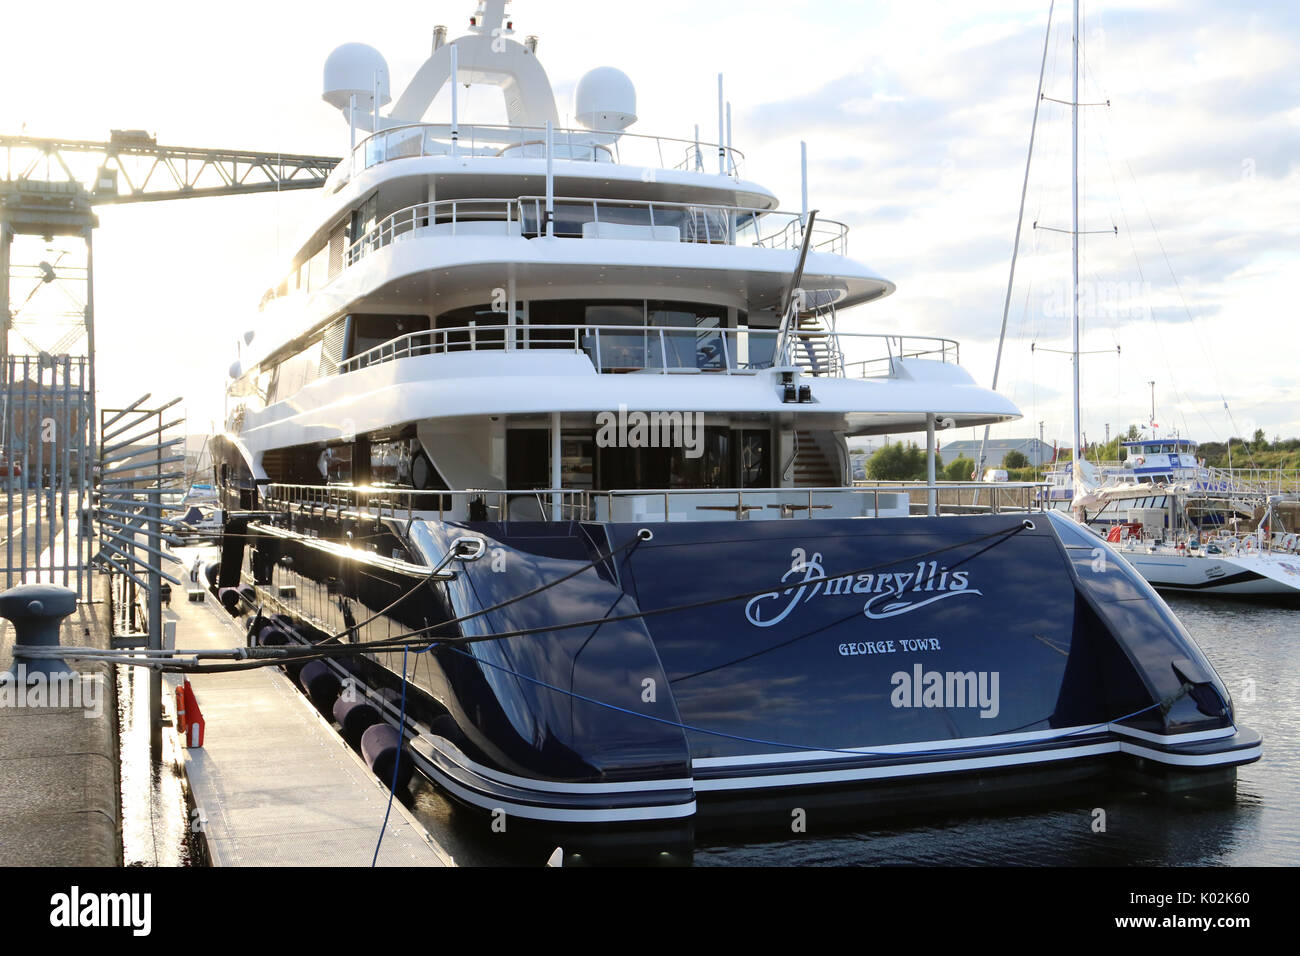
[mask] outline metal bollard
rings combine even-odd
[[[47,678],[74,676],[75,672],[60,658],[29,659],[19,650],[18,646],[41,647],[60,647],[60,622],[76,610],[77,593],[70,589],[49,584],[29,584],[14,587],[0,594],[0,616],[12,622],[15,633],[14,661],[4,679],[18,679],[20,667],[24,668],[28,681],[39,673]]]

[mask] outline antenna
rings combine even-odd
[[[807,146],[805,141],[800,141],[801,165],[801,219],[807,219],[809,211],[808,202]]]
[[[554,237],[554,181],[553,158],[553,125],[548,119],[545,124],[545,150],[546,162],[545,195],[546,235],[549,239]]]
[[[1073,443],[1074,447],[1073,466],[1077,474],[1081,457],[1080,389],[1079,282],[1079,217],[1078,170],[1079,4],[1079,0],[1074,0],[1072,47],[1072,95],[1071,100],[1072,134],[1072,313],[1073,371]]]
[[[725,118],[726,114],[724,95],[723,74],[719,72],[718,77],[718,169],[719,175],[726,175],[726,168]]]
[[[731,104],[729,100],[726,104],[726,147],[729,155],[732,148],[732,127]]]
[[[453,158],[457,158],[459,154],[458,142],[459,136],[458,111],[459,66],[458,59],[459,47],[453,42],[450,48],[450,73],[451,113],[451,151]]]

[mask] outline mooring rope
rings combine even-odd
[[[384,653],[396,653],[406,648],[425,649],[435,646],[455,646],[565,630],[584,628],[700,609],[740,600],[791,590],[792,586],[782,582],[760,588],[686,603],[576,621],[555,623],[482,634],[441,637],[428,636],[433,632],[525,598],[528,592],[490,608],[381,640],[349,645],[323,645],[226,648],[187,651],[188,658],[178,658],[170,651],[109,650],[93,648],[16,646],[14,652],[33,658],[52,658],[101,660],[156,669],[166,673],[222,673],[293,662]],[[993,538],[1008,538],[1035,526],[1026,518],[1012,527],[1002,528],[973,538],[843,572],[836,577],[856,576],[977,544]],[[225,664],[201,664],[203,659],[226,659],[234,662]]]

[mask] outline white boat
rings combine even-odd
[[[1235,476],[1231,471],[1208,466],[1198,454],[1199,444],[1194,440],[1177,436],[1157,436],[1119,443],[1124,455],[1119,462],[1093,464],[1101,480],[1094,492],[1116,492],[1110,498],[1151,496],[1151,492],[1171,488],[1190,495],[1225,498],[1237,497],[1242,502],[1252,502],[1246,512],[1262,501],[1266,493],[1263,487]],[[1074,495],[1073,470],[1067,462],[1049,468],[1044,475],[1049,486],[1046,490],[1046,499],[1051,507],[1069,512]],[[1089,523],[1115,523],[1113,512],[1122,511],[1124,506],[1110,507],[1105,517],[1090,512]],[[1161,507],[1148,503],[1138,507]]]
[[[1284,500],[1279,496],[1268,497],[1253,530],[1241,531],[1226,527],[1204,528],[1193,523],[1186,512],[1187,493],[1167,491],[1171,507],[1167,511],[1131,509],[1129,517],[1142,519],[1111,527],[1106,536],[1141,575],[1157,589],[1236,597],[1279,598],[1300,598],[1300,534],[1289,531],[1278,510]]]
[[[1188,439],[1154,438],[1124,443],[1126,455],[1121,467],[1099,468],[1103,482],[1085,495],[1075,496],[1070,472],[1056,470],[1057,482],[1049,488],[1052,508],[1071,514],[1095,533],[1107,538],[1148,582],[1160,590],[1235,597],[1300,598],[1300,535],[1291,532],[1300,516],[1282,495],[1266,495],[1261,489],[1222,470],[1210,468],[1194,457],[1196,444]]]
[[[939,429],[1014,420],[1019,409],[961,368],[956,342],[882,331],[871,311],[845,312],[893,293],[894,283],[848,255],[849,229],[804,208],[783,212],[771,190],[744,177],[744,156],[729,143],[721,94],[717,143],[628,132],[638,111],[631,80],[614,67],[595,67],[575,87],[576,128],[564,129],[534,40],[515,42],[503,1],[485,0],[466,35],[437,46],[388,111],[388,68],[376,50],[347,44],[326,60],[324,96],[360,140],[330,177],[295,255],[268,291],[229,385],[226,431],[213,442],[226,516],[221,558],[208,579],[230,609],[261,608],[249,630],[345,729],[392,735],[373,760],[400,750],[453,800],[483,813],[509,815],[509,831],[565,829],[564,846],[609,839],[656,846],[690,841],[693,829],[789,820],[791,805],[839,816],[1070,785],[1138,760],[1148,774],[1213,788],[1261,753],[1258,735],[1234,724],[1229,692],[1160,598],[1119,558],[1101,575],[1086,571],[1099,544],[1058,513],[937,515],[934,502],[914,517],[907,488],[851,486],[847,438]],[[465,83],[504,94],[507,125],[469,124],[458,112]],[[441,89],[452,97],[449,122],[425,119]],[[366,689],[361,699],[335,698],[344,679]]]
[[[1253,540],[1246,537],[1237,551],[1216,542],[1212,551],[1165,543],[1144,545],[1137,541],[1122,548],[1120,553],[1154,586],[1162,590],[1237,597],[1278,598],[1300,598],[1300,556],[1293,552],[1246,547],[1243,542]]]

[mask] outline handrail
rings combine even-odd
[[[649,134],[556,127],[551,133],[555,159],[649,166],[656,162],[659,169],[690,169],[689,160],[671,165],[665,154],[665,145],[671,158],[681,148],[689,157],[697,148],[715,156],[720,149],[726,158],[727,176],[739,178],[744,154],[731,146]],[[347,160],[339,164],[326,183],[327,190],[336,188],[335,178],[345,182],[360,171],[395,159],[453,155],[453,143],[450,124],[415,123],[397,126],[371,133],[355,146]],[[524,158],[544,158],[545,127],[492,124],[458,124],[455,154],[483,159],[508,158],[521,152]]]
[[[661,238],[666,229],[676,228],[678,242],[737,245],[749,244],[761,248],[789,250],[800,246],[803,237],[801,215],[793,212],[703,203],[601,199],[585,197],[555,197],[556,235],[563,237],[582,237],[585,224],[600,223],[649,227],[647,238]],[[545,197],[521,196],[516,199],[484,198],[447,200],[419,203],[394,211],[349,245],[343,260],[349,267],[369,253],[385,247],[401,237],[429,227],[449,227],[453,236],[461,225],[470,222],[504,222],[504,232],[511,235],[511,224],[518,224],[518,235],[533,238],[543,234]],[[848,225],[832,220],[819,220],[813,230],[812,249],[839,255],[847,254]],[[764,232],[759,224],[768,219],[786,220],[780,229]],[[602,221],[601,209],[608,211]]]
[[[857,483],[847,486],[744,488],[654,488],[597,490],[564,488],[420,490],[395,487],[270,483],[261,487],[261,507],[295,507],[310,514],[332,512],[338,517],[367,508],[373,516],[410,519],[419,514],[437,514],[440,519],[479,508],[480,520],[504,520],[509,517],[513,500],[534,499],[538,507],[527,520],[596,520],[601,511],[596,506],[599,500],[605,504],[602,520],[612,520],[616,499],[663,497],[663,520],[708,520],[732,510],[738,520],[745,520],[750,512],[776,510],[778,519],[817,519],[822,511],[833,511],[828,495],[845,499],[873,496],[869,506],[878,518],[881,508],[879,494],[907,492],[912,503],[915,495],[972,489],[989,490],[989,484],[976,482],[914,481]],[[1010,505],[996,500],[984,509],[999,513],[1041,512],[1047,509],[1035,491],[1044,487],[1040,482],[999,483],[996,490],[1023,499]],[[735,495],[735,504],[697,505],[686,511],[674,511],[672,502],[702,498],[728,502]],[[559,503],[558,518],[551,506]]]
[[[557,211],[556,234],[562,238],[588,238],[583,228],[591,222],[643,228],[644,234],[631,237],[654,240],[755,247],[780,250],[799,248],[803,235],[802,215],[788,211],[713,204],[660,201],[557,197],[554,202]],[[500,223],[500,235],[536,238],[544,234],[543,197],[523,196],[515,198],[488,197],[441,200],[414,204],[392,212],[345,248],[342,257],[342,268],[351,267],[367,255],[424,229],[456,235],[469,223]],[[818,220],[813,229],[812,250],[847,256],[848,225],[832,220]],[[293,285],[293,272],[277,286],[267,290],[262,303],[284,296]],[[760,224],[767,220],[786,220],[782,228],[764,231]],[[341,269],[325,279],[325,285],[337,278]]]
[[[684,221],[694,227],[688,238],[684,232],[681,241],[737,245],[742,234],[752,235],[751,244],[762,248],[779,249],[799,249],[803,241],[803,215],[790,211],[707,203],[621,199],[603,199],[592,197],[554,197],[554,206],[592,206],[593,222],[599,222],[600,207],[638,210],[645,209],[648,213],[645,221],[630,224],[656,226],[673,225],[673,217],[654,218],[654,209],[680,211],[694,218]],[[823,219],[814,227],[812,248],[842,255],[847,254],[848,225],[838,221]],[[541,223],[540,211],[546,197],[526,195],[518,198],[521,207],[534,206],[534,221]],[[773,232],[761,233],[759,223],[769,219],[784,219],[786,225]],[[700,212],[715,213],[712,218]]]
[[[385,247],[404,236],[420,229],[435,226],[451,226],[451,235],[456,235],[459,226],[472,222],[502,222],[508,234],[511,224],[519,221],[517,200],[501,199],[454,199],[415,204],[395,211],[386,217],[347,247],[344,256],[345,266],[351,266],[369,253]],[[470,210],[470,215],[461,215],[464,210]]]
[[[900,360],[919,359],[932,360],[936,358],[946,364],[960,364],[960,346],[957,341],[941,337],[897,334],[880,336],[892,347],[889,355],[876,358],[844,363],[844,378],[864,378],[893,375],[896,370],[895,363]],[[882,364],[886,367],[883,372],[873,372],[873,368]],[[927,343],[923,346],[917,344],[908,349],[908,342]],[[848,333],[835,333],[842,336]]]
[[[338,363],[336,375],[404,358],[456,352],[558,350],[587,355],[598,373],[644,372],[672,373],[685,371],[748,374],[780,365],[777,349],[780,338],[780,330],[762,329],[701,328],[697,326],[545,325],[506,325],[504,312],[500,324],[472,324],[455,328],[423,330],[405,334]],[[897,350],[893,345],[905,337],[890,334],[801,331],[788,333],[791,340],[810,342],[830,338],[842,340],[884,343],[887,354]],[[947,339],[910,336],[906,338],[939,343],[928,349],[913,348],[908,357],[936,356],[943,362],[956,362],[957,343]],[[828,368],[823,377],[852,377],[842,368]],[[853,364],[862,365],[888,359],[877,359]]]

